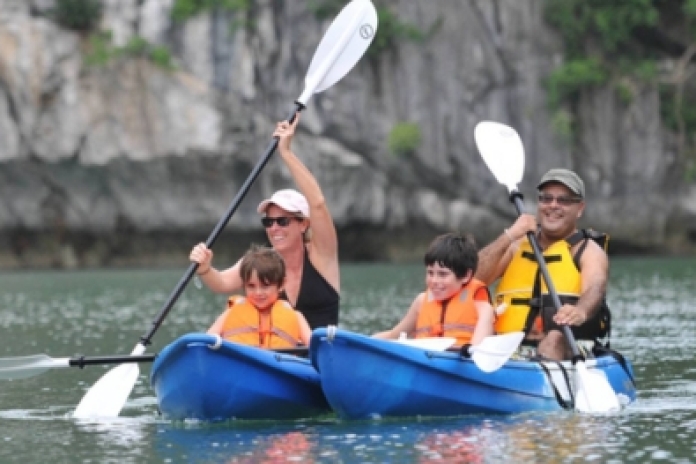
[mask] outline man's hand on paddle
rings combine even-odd
[[[579,326],[586,322],[587,318],[585,311],[581,309],[574,305],[564,304],[556,313],[553,318],[554,322],[560,325],[563,324],[568,325]]]

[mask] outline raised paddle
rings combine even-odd
[[[513,202],[519,215],[523,214],[524,209],[522,195],[516,187],[522,178],[524,169],[524,148],[518,133],[511,127],[495,122],[485,121],[477,124],[475,131],[475,142],[484,161],[498,182],[506,186],[509,192],[511,202]],[[584,356],[579,351],[577,343],[569,326],[563,324],[561,328],[573,354],[572,361],[575,367],[575,408],[582,412],[602,413],[619,410],[620,406],[617,395],[602,372],[588,370]],[[535,233],[530,231],[526,234],[532,246],[535,257],[556,310],[560,309],[562,305],[551,278]]]
[[[353,0],[344,7],[329,27],[316,50],[305,78],[305,86],[287,120],[292,121],[296,113],[304,109],[311,96],[330,87],[347,74],[365,53],[376,32],[378,23],[376,10],[370,0]],[[80,418],[99,417],[116,417],[125,403],[136,382],[139,372],[137,363],[120,365],[104,375],[84,396],[74,412],[74,417]],[[244,183],[225,214],[218,223],[206,242],[207,247],[211,248],[277,147],[278,139],[274,138],[263,156]],[[192,263],[187,270],[152,323],[152,327],[141,339],[132,352],[133,355],[142,355],[154,334],[195,273],[198,263]]]

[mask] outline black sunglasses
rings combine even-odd
[[[281,227],[287,227],[293,219],[294,220],[301,221],[302,219],[298,217],[262,217],[261,220],[262,225],[266,228],[270,228],[275,222]]]
[[[554,196],[550,194],[546,194],[540,193],[538,197],[539,203],[547,205],[551,204],[555,199],[558,204],[562,206],[569,206],[572,204],[579,203],[583,200],[581,197],[573,196],[563,196],[565,195],[558,196]]]

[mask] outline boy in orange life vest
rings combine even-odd
[[[476,345],[485,337],[493,334],[494,312],[490,302],[490,294],[485,284],[473,278],[478,262],[478,254],[476,244],[470,235],[450,233],[437,237],[430,245],[424,257],[424,263],[426,267],[426,291],[418,295],[413,301],[408,311],[401,321],[392,329],[372,335],[377,338],[396,339],[403,332],[414,338],[437,337],[455,337],[457,346],[468,344]]]
[[[238,296],[231,296],[228,301],[228,307],[208,330],[207,334],[218,335],[229,341],[268,349],[293,348],[301,344],[308,346],[311,335],[311,331],[303,314],[295,310],[285,301],[279,299],[285,279],[285,265],[281,256],[272,248],[253,246],[243,257],[240,264],[240,273],[246,297]]]

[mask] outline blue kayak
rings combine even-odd
[[[216,337],[201,333],[192,333],[181,337],[163,349],[153,363],[150,380],[156,395],[160,410],[166,418],[175,420],[192,419],[215,421],[231,419],[295,419],[330,412],[330,408],[321,389],[319,375],[307,359],[296,355],[277,352],[224,341],[215,349]]]
[[[557,363],[522,360],[509,360],[500,368],[491,373],[482,372],[471,359],[461,357],[458,352],[434,351],[373,338],[348,331],[321,328],[314,331],[310,345],[310,359],[320,374],[322,388],[331,407],[341,418],[362,419],[392,416],[448,416],[468,414],[515,413],[530,411],[556,411],[573,408],[574,368],[570,362]],[[617,353],[585,361],[587,371],[599,371],[604,374],[623,405],[635,401],[636,393],[631,364]]]

